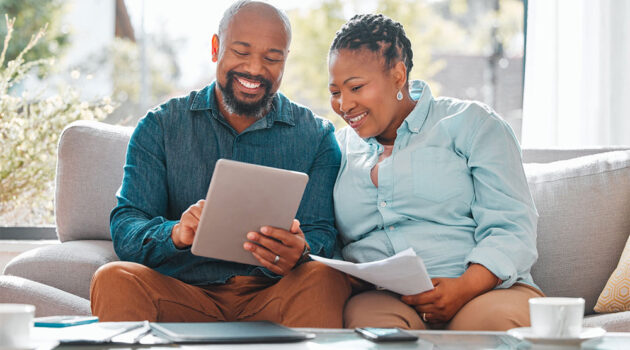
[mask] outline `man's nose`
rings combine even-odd
[[[264,68],[263,59],[262,57],[256,57],[256,55],[252,55],[247,62],[246,66],[245,68],[247,73],[254,76],[259,75],[261,74]]]

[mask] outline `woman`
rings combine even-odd
[[[342,162],[334,192],[337,223],[343,242],[342,254],[345,260],[360,262],[379,260],[411,247],[423,259],[434,284],[433,290],[415,295],[400,296],[354,280],[355,291],[367,289],[351,298],[345,307],[345,327],[375,326],[420,329],[428,327],[464,330],[504,330],[529,324],[528,298],[543,296],[532,280],[530,269],[537,257],[535,241],[537,215],[523,171],[519,145],[510,127],[491,109],[480,103],[449,98],[434,98],[426,82],[407,80],[412,67],[412,52],[409,40],[400,24],[382,15],[356,15],[337,32],[329,53],[331,106],[350,126],[339,131],[337,136],[342,152]]]

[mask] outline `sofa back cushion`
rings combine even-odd
[[[598,297],[612,272],[616,266],[630,231],[630,151],[614,151],[544,164],[524,164],[530,188],[539,214],[537,246],[539,257],[532,270],[534,280],[548,296],[584,297],[586,314],[591,314]]]
[[[115,194],[121,185],[127,145],[133,129],[129,127],[116,126],[93,121],[77,121],[66,127],[60,136],[56,174],[55,213],[58,238],[62,241],[94,239],[102,239],[111,240],[109,225],[109,216],[110,212],[116,204]]]

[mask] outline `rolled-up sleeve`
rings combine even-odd
[[[477,263],[486,267],[502,281],[498,288],[508,288],[516,282],[518,275],[527,274],[537,258],[536,241],[536,227],[538,216],[527,183],[523,168],[520,147],[510,127],[501,119],[492,113],[488,118],[483,118],[476,129],[471,135],[468,158],[474,185],[474,199],[471,206],[472,215],[477,224],[474,234],[476,245],[466,258],[466,264]]]
[[[140,121],[131,138],[128,147],[122,185],[117,194],[117,205],[112,211],[110,217],[110,228],[115,250],[121,260],[136,262],[153,268],[157,267],[170,258],[188,251],[176,249],[170,237],[172,228],[178,221],[169,220],[165,217],[168,205],[168,196],[165,157],[163,146],[163,131],[160,125],[158,116],[161,111],[155,110],[150,112]]]

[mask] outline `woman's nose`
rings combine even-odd
[[[340,94],[339,101],[339,105],[340,111],[346,114],[353,108],[355,104],[353,100],[352,99],[348,97],[344,98]]]

